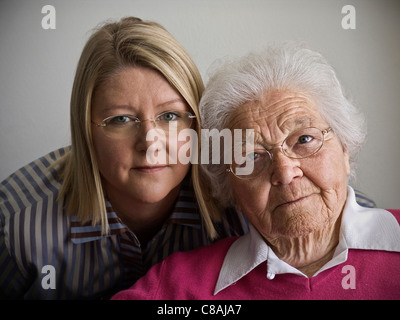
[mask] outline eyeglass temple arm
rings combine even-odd
[[[97,123],[93,121],[90,122],[98,127],[105,127],[106,125],[106,124],[102,122],[103,123]]]
[[[102,122],[101,123],[97,123],[93,121],[90,122],[98,127],[103,127],[107,126],[106,123]],[[145,120],[140,120],[140,122],[151,121],[155,122],[155,119],[143,119]],[[194,115],[188,114],[188,117],[191,119],[193,119],[198,118]]]
[[[322,131],[323,136],[324,135],[332,131],[332,128],[330,127]]]

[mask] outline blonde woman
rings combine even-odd
[[[202,79],[195,65],[183,47],[159,24],[132,17],[103,25],[90,38],[84,48],[78,64],[71,96],[71,146],[57,150],[31,163],[13,174],[0,185],[0,295],[4,298],[57,299],[104,298],[123,288],[130,286],[151,267],[175,251],[184,251],[210,243],[217,233],[207,212],[200,213],[205,207],[203,200],[195,196],[200,187],[197,165],[177,163],[151,164],[145,155],[152,142],[146,139],[147,133],[154,128],[167,132],[167,125],[173,122],[177,131],[190,128],[200,131],[198,105],[203,89]],[[166,144],[165,152],[180,148],[183,142],[173,141],[175,146]]]

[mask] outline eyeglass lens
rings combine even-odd
[[[168,111],[160,114],[153,119],[147,119],[141,120],[136,117],[129,115],[120,115],[107,118],[103,120],[103,127],[107,136],[114,138],[126,138],[134,136],[139,131],[138,129],[142,126],[144,122],[153,122],[155,127],[164,131],[164,132],[168,137],[170,129],[179,131],[191,126],[194,116],[187,112],[175,111]]]
[[[304,128],[290,134],[278,148],[288,157],[294,159],[300,159],[308,157],[318,152],[322,147],[324,140],[324,132],[316,128]],[[243,163],[236,163],[234,160],[231,166],[231,170],[237,177],[245,179],[251,179],[257,176],[262,172],[267,170],[270,166],[273,160],[273,156],[272,149],[268,150],[263,148],[254,148],[254,151],[246,154],[246,150],[244,146],[242,155]],[[244,175],[240,175],[241,170],[237,170],[240,168],[251,165],[252,162],[254,168],[252,173]]]

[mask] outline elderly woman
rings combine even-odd
[[[215,199],[225,206],[234,205],[244,213],[251,225],[250,232],[241,237],[224,239],[211,246],[186,253],[174,254],[152,269],[129,290],[118,294],[115,298],[152,299],[400,299],[400,210],[365,209],[356,203],[354,190],[348,185],[348,177],[354,173],[354,158],[364,140],[364,121],[357,109],[345,98],[334,71],[320,54],[294,44],[271,47],[261,54],[251,54],[241,59],[223,64],[211,78],[201,102],[202,125],[206,128],[252,129],[253,134],[247,142],[253,149],[244,154],[253,167],[252,173],[243,173],[241,161],[226,165],[207,165],[212,182]]]
[[[168,135],[170,124],[176,132],[190,128],[200,131],[198,104],[204,88],[199,71],[185,49],[160,24],[131,17],[105,24],[93,33],[83,50],[77,68],[71,96],[71,121],[72,145],[50,153],[22,168],[0,184],[0,298],[54,299],[72,299],[108,297],[121,289],[129,287],[153,265],[159,262],[173,252],[192,249],[210,243],[217,233],[207,213],[201,219],[200,210],[207,210],[201,196],[195,197],[199,189],[198,166],[178,161],[150,163],[148,152],[153,143],[146,136],[154,128]],[[167,156],[180,150],[183,143],[169,139],[152,153],[163,152]]]

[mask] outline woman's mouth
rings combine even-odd
[[[311,196],[309,194],[308,196],[300,197],[296,199],[284,202],[278,205],[277,208],[280,207],[284,207],[292,205],[298,203],[303,202],[301,201],[305,200]]]
[[[136,171],[136,172],[145,173],[155,173],[160,171],[166,168],[166,166],[143,166],[141,167],[136,167],[132,169]]]

